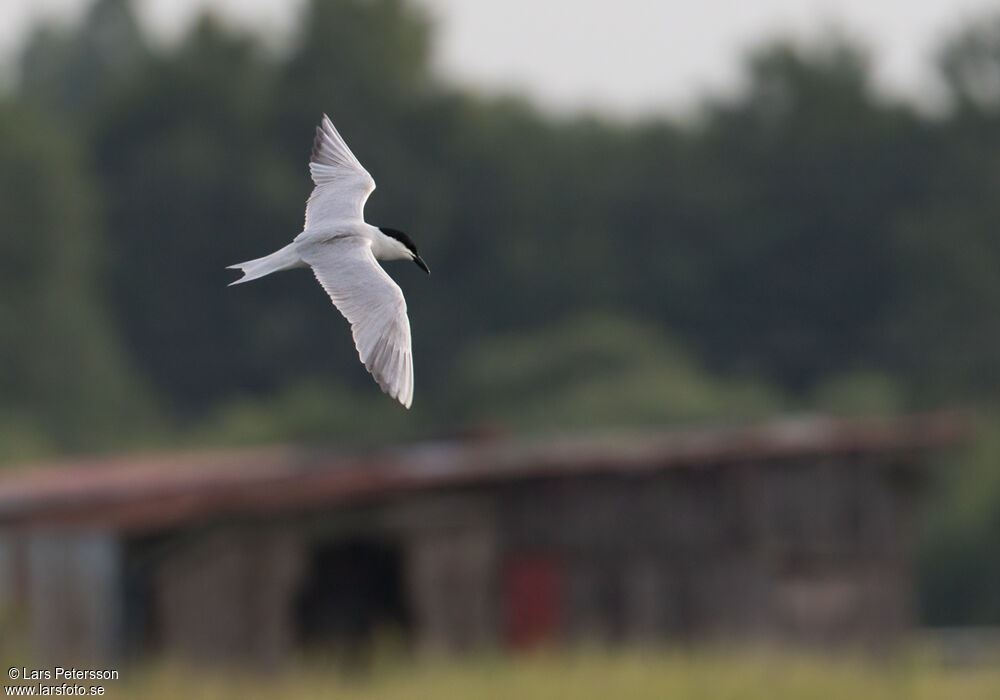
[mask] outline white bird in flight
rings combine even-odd
[[[375,185],[374,180],[350,150],[325,113],[315,135],[309,166],[315,187],[307,202],[304,229],[289,244],[268,256],[230,266],[243,272],[243,276],[230,285],[246,282],[278,271],[308,266],[335,305],[350,323],[355,344],[361,360],[383,391],[407,408],[411,406],[414,386],[410,330],[405,299],[400,289],[376,260],[409,259],[429,274],[429,270],[409,236],[395,229],[374,227],[364,221],[363,208]]]

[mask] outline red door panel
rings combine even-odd
[[[507,647],[515,649],[527,649],[557,640],[562,626],[563,610],[563,568],[560,562],[553,557],[544,555],[514,555],[509,557],[504,568],[502,587],[505,636]]]

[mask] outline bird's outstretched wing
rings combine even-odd
[[[364,203],[375,188],[374,180],[350,150],[326,114],[316,130],[309,166],[312,179],[315,185],[307,203],[304,230],[322,230],[337,222],[359,220],[363,218]]]
[[[344,237],[313,247],[302,256],[311,267],[316,277],[335,305],[351,324],[353,337],[361,360],[383,391],[408,408],[411,404],[414,386],[410,330],[405,300],[402,291],[377,262],[367,241],[359,237]]]

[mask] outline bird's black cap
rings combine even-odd
[[[414,243],[407,234],[399,230],[387,227],[379,227],[379,230],[384,234],[399,241],[413,253],[416,255],[418,251]]]
[[[384,234],[401,242],[413,255],[414,262],[423,270],[430,275],[430,270],[419,254],[415,244],[406,233],[399,230],[387,227],[379,227],[379,230]]]

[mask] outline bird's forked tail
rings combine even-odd
[[[292,243],[267,256],[229,266],[225,269],[237,269],[243,272],[243,277],[231,282],[229,286],[246,282],[262,277],[274,272],[301,267],[305,264],[294,249]]]

